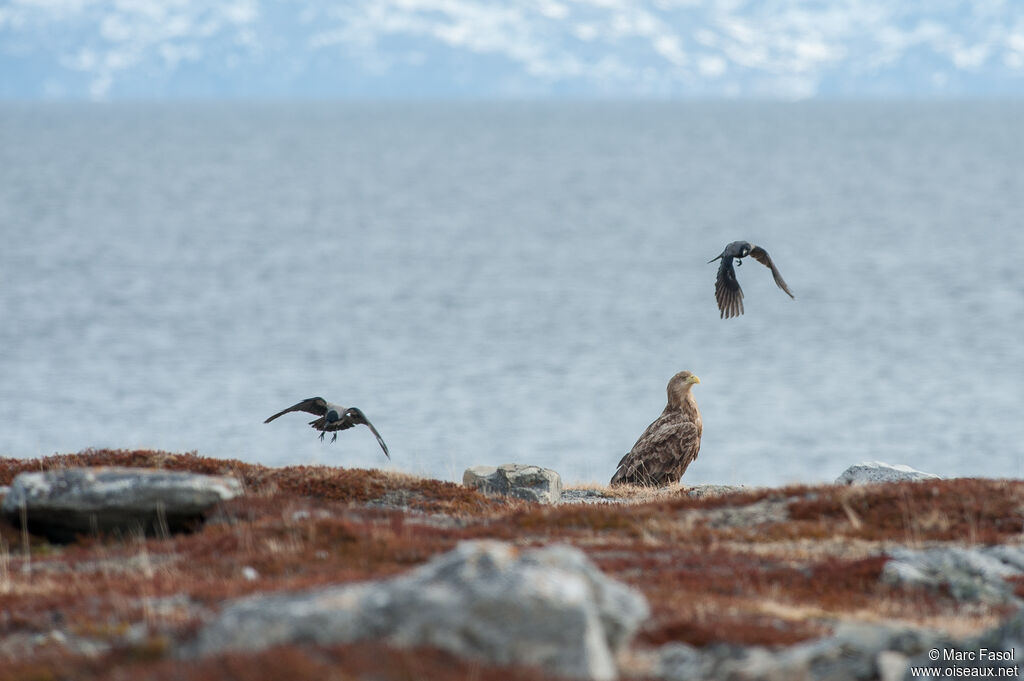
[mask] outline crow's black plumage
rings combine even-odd
[[[376,429],[365,416],[361,410],[355,407],[347,408],[330,403],[320,397],[310,397],[266,419],[264,423],[268,423],[284,414],[295,411],[303,411],[320,417],[308,423],[313,428],[322,432],[319,439],[323,440],[326,432],[334,432],[332,443],[337,439],[337,431],[347,429],[360,424],[367,425],[376,438],[386,456],[390,458],[388,448]]]
[[[745,241],[736,241],[727,245],[721,254],[708,263],[721,259],[716,279],[715,296],[720,312],[720,318],[726,319],[743,314],[743,292],[737,280],[733,264],[735,258],[737,266],[741,265],[741,259],[749,255],[771,270],[776,284],[793,299],[794,297],[767,252],[762,248]]]

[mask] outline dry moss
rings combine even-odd
[[[828,632],[825,627],[809,622],[795,622],[778,618],[746,613],[738,614],[709,613],[703,617],[668,622],[642,631],[639,638],[642,643],[654,646],[672,642],[680,642],[699,647],[726,642],[737,645],[754,645],[776,647],[786,646],[822,636]]]
[[[789,504],[789,514],[793,521],[822,524],[850,536],[877,541],[888,540],[911,543],[927,541],[954,541],[976,544],[992,544],[1020,536],[1024,528],[1024,482],[982,479],[955,479],[844,488],[845,487],[818,489]]]

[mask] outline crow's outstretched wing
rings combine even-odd
[[[326,415],[327,409],[327,403],[322,397],[311,397],[296,404],[266,419],[264,423],[268,423],[277,418],[287,413],[295,411],[301,411],[320,416]]]
[[[389,453],[387,446],[379,433],[373,425],[369,420],[364,418],[365,423],[372,432],[376,438],[387,458],[391,459]]]
[[[723,256],[717,274],[715,290],[715,296],[720,312],[720,318],[726,319],[743,314],[743,292],[737,280],[733,264],[733,257]]]
[[[360,424],[366,425],[374,435],[386,456],[390,458],[389,449],[379,433],[373,425],[358,408],[352,407],[345,411],[341,418],[336,421],[326,422],[325,418],[316,420],[310,423],[316,429],[328,432],[348,429]]]
[[[770,268],[776,284],[786,293],[792,298],[795,298],[782,277],[779,271],[771,259],[768,253],[762,248],[758,246],[754,246],[749,254],[760,263]]]

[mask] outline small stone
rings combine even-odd
[[[859,463],[849,467],[836,479],[835,483],[848,485],[861,484],[870,484],[894,482],[940,479],[937,475],[919,471],[903,464],[894,465],[876,461]]]
[[[2,512],[18,526],[24,510],[29,531],[59,542],[72,542],[77,535],[101,532],[136,532],[140,530],[153,534],[184,530],[196,522],[217,503],[242,494],[241,484],[234,477],[205,475],[156,469],[110,467],[92,467],[21,473],[13,481],[10,492],[3,499]]]
[[[467,468],[463,476],[463,484],[468,487],[476,488],[486,494],[513,497],[541,503],[558,503],[562,493],[562,484],[560,476],[556,471],[533,465],[515,464],[505,464],[497,467],[481,465]]]

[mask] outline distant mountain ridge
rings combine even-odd
[[[796,99],[819,96],[1018,96],[1024,93],[1024,4],[1008,0],[936,0],[929,2],[778,0],[523,0],[501,3],[484,0],[353,0],[335,5],[299,0],[227,0],[223,2],[144,0],[15,0],[0,6],[0,98],[323,97],[533,97],[556,96],[641,97],[710,96]]]

